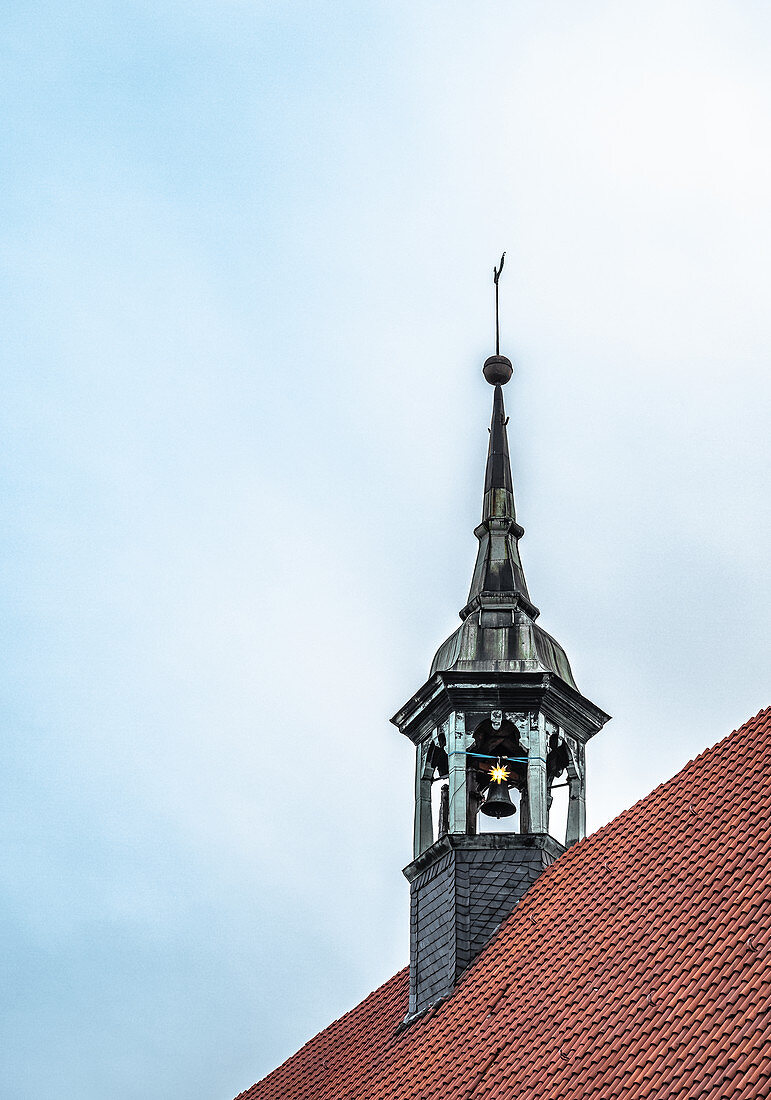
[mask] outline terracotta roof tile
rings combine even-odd
[[[408,971],[404,969],[237,1100],[563,1100],[567,1097],[602,1100],[720,1100],[759,1100],[771,1094],[771,707],[691,762],[680,773],[595,834],[571,848],[541,875],[459,983],[451,997],[404,1030],[398,1028],[407,1010]]]

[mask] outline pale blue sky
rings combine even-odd
[[[614,717],[589,754],[589,819],[595,829],[768,702],[769,378],[771,351],[771,17],[766,3],[728,1],[395,3],[146,2],[7,3],[3,9],[0,82],[3,581],[0,921],[3,995],[0,1096],[21,1100],[55,1089],[60,1100],[234,1097],[407,961],[407,888],[399,870],[410,858],[412,754],[387,719],[417,689],[465,600],[473,562],[491,393],[478,372],[491,347],[491,268],[505,247],[503,347],[517,365],[506,394],[525,571],[544,624],[567,649],[580,688]]]

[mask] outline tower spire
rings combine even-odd
[[[458,978],[542,870],[585,833],[585,746],[609,717],[578,692],[565,651],[536,621],[540,611],[530,601],[518,549],[523,530],[516,519],[503,390],[513,375],[512,361],[500,354],[498,292],[503,259],[494,272],[496,303],[496,352],[485,361],[482,374],[494,389],[481,522],[475,530],[479,545],[468,601],[460,614],[462,623],[436,651],[427,680],[391,720],[416,746],[413,860],[404,871],[411,885],[410,999],[407,1022],[450,994]],[[550,814],[555,787],[568,788],[564,844],[556,837],[558,814]],[[479,814],[514,821],[514,831],[479,832]],[[431,797],[435,779],[443,780],[436,831]]]
[[[474,531],[480,543],[467,604],[461,613],[463,619],[490,596],[499,604],[508,597],[511,603],[522,608],[534,620],[539,612],[530,600],[518,548],[518,541],[524,533],[523,528],[517,523],[507,433],[508,420],[505,411],[502,387],[509,382],[513,373],[511,359],[499,353],[499,317],[498,284],[504,261],[505,251],[498,267],[493,269],[496,298],[496,354],[486,360],[483,367],[484,378],[494,387],[492,419],[490,429],[483,498],[482,523]]]
[[[489,441],[485,475],[482,517],[483,521],[494,517],[515,519],[515,506],[507,434],[508,418],[505,413],[502,385],[496,384],[494,392],[492,417],[489,432]]]

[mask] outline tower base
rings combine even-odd
[[[451,992],[462,972],[476,957],[502,921],[512,910],[545,867],[549,866],[565,849],[548,834],[446,834],[408,865],[403,872],[411,885],[411,948],[409,1017],[421,1013]]]

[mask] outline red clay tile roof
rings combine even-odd
[[[397,1030],[407,1008],[407,969],[400,972],[349,1013],[326,1029],[238,1100],[554,1100],[558,1098],[748,1100],[771,1094],[771,707],[691,762],[677,775],[591,837],[572,847],[541,875],[459,983],[451,997],[402,1032]]]

